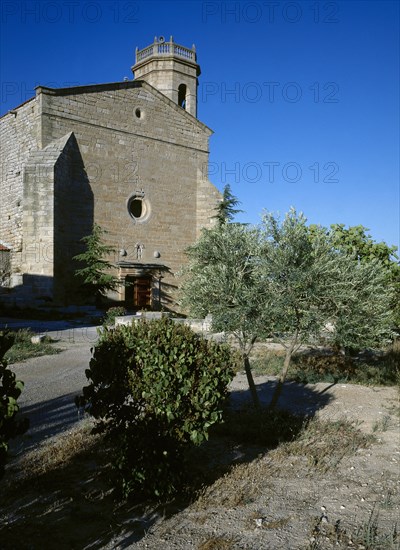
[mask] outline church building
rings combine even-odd
[[[211,226],[221,194],[208,180],[209,128],[197,119],[197,91],[200,68],[197,62],[195,47],[187,48],[159,37],[149,46],[137,51],[133,69],[134,79],[121,82],[62,88],[37,87],[35,96],[0,118],[1,157],[0,206],[0,303],[10,307],[75,304],[77,299],[77,279],[73,273],[79,265],[71,258],[83,251],[81,238],[90,234],[94,223],[106,230],[104,241],[115,249],[115,256],[109,258],[121,283],[118,290],[109,297],[131,309],[176,309],[176,291],[179,284],[178,272],[186,261],[185,250],[199,235],[201,228]]]

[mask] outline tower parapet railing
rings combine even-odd
[[[196,63],[196,49],[194,44],[191,49],[184,47],[173,42],[173,38],[171,35],[169,43],[167,42],[161,37],[159,38],[155,37],[153,44],[141,50],[136,47],[136,64],[150,57],[156,57],[166,55],[170,56],[171,55],[183,58]]]

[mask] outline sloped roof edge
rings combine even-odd
[[[213,130],[178,105],[144,80],[133,80],[131,81],[127,81],[106,83],[67,87],[65,88],[52,88],[44,86],[37,86],[35,89],[38,96],[41,92],[48,95],[63,96],[84,93],[94,93],[104,91],[119,90],[135,88],[145,88],[159,99],[172,107],[181,115],[187,117],[190,121],[211,134],[214,134]]]
[[[5,117],[11,114],[11,115],[15,115],[17,110],[21,108],[28,103],[34,100],[35,98],[35,96],[32,97],[26,100],[22,103],[18,105],[12,109],[8,110],[7,112],[0,116],[0,119]]]
[[[71,139],[73,137],[75,140],[74,132],[71,131],[66,134],[60,138],[58,138],[51,142],[45,147],[42,149],[31,151],[26,163],[26,166],[35,165],[43,163],[48,163],[51,165],[55,164]]]

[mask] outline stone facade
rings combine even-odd
[[[175,291],[179,283],[177,274],[185,262],[185,248],[197,238],[202,227],[210,225],[220,193],[207,179],[208,143],[212,131],[195,117],[198,67],[194,51],[174,44],[171,38],[169,43],[155,40],[150,53],[136,51],[135,80],[105,84],[57,89],[38,87],[34,98],[1,118],[0,244],[10,250],[11,278],[0,290],[0,299],[12,305],[48,303],[65,305],[76,301],[76,278],[72,275],[77,266],[71,258],[82,250],[81,238],[89,234],[95,222],[107,231],[106,240],[117,251],[111,260],[121,281],[120,290],[109,297],[134,309],[163,307],[175,309]],[[171,49],[157,48],[168,43]]]

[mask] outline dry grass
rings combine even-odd
[[[367,447],[376,439],[372,436],[361,432],[354,423],[343,420],[331,421],[324,421],[314,418],[305,426],[299,436],[295,441],[281,445],[274,453],[274,458],[282,462],[291,457],[305,457],[313,470],[325,472],[337,467],[344,457],[354,454],[358,449]]]
[[[239,464],[204,490],[197,500],[196,506],[202,509],[215,506],[233,507],[246,505],[256,500],[260,494],[268,494],[269,484],[276,476],[282,474],[288,467],[291,471],[296,460],[301,460],[308,469],[309,475],[317,472],[327,472],[337,467],[344,457],[354,454],[358,449],[369,446],[376,439],[371,435],[364,434],[352,423],[343,420],[332,422],[313,419],[304,425],[297,438],[292,441],[280,444],[276,449],[260,454],[259,458],[248,463]]]
[[[108,479],[107,461],[100,436],[91,435],[91,423],[85,423],[79,427],[44,444],[14,462],[7,468],[5,477],[0,484],[1,499],[0,520],[0,546],[5,549],[15,548],[18,540],[18,550],[43,548],[43,541],[51,541],[51,547],[62,549],[67,548],[83,548],[87,542],[99,539],[108,541],[113,531],[117,531],[119,518],[115,514],[115,510],[122,505],[115,503],[112,487]]]
[[[24,361],[29,358],[42,356],[45,355],[51,355],[59,353],[61,350],[53,345],[55,343],[47,335],[42,342],[35,344],[31,343],[31,338],[36,334],[29,329],[21,329],[16,331],[10,331],[14,336],[14,342],[10,349],[6,353],[4,357],[9,364],[11,364]]]
[[[211,435],[222,436],[229,437],[238,444],[258,445],[267,448],[273,448],[283,442],[292,440],[296,438],[303,426],[305,420],[304,416],[296,415],[284,410],[266,408],[258,411],[251,406],[240,410],[229,410],[224,413],[224,423],[214,426],[211,431]]]
[[[321,348],[305,349],[293,356],[288,376],[288,380],[312,384],[319,382],[335,383],[343,382],[380,386],[400,386],[400,339],[395,341],[384,350],[373,351],[369,349],[352,356],[335,353],[328,348]],[[279,349],[271,349],[265,344],[255,345],[251,358],[252,371],[257,375],[265,375],[276,376],[281,372],[284,359],[284,351]]]
[[[89,419],[67,432],[62,434],[49,443],[48,442],[26,453],[7,474],[7,478],[13,478],[13,483],[17,482],[20,483],[48,474],[58,469],[65,467],[82,455],[86,455],[94,451],[99,444],[101,436],[92,434],[93,422]]]
[[[143,503],[135,505],[119,501],[108,479],[109,469],[106,464],[113,456],[105,452],[102,437],[91,434],[91,421],[86,423],[29,453],[8,470],[1,488],[3,509],[0,513],[0,537],[3,549],[14,548],[19,533],[23,532],[26,545],[20,545],[19,550],[42,547],[43,540],[51,540],[54,548],[83,548],[93,544],[97,548],[108,545],[114,536],[129,532],[132,541],[139,540],[159,515],[158,503]],[[247,516],[247,505],[254,506],[256,502],[274,502],[278,480],[290,479],[294,471],[313,476],[335,469],[343,458],[370,444],[374,437],[362,434],[355,425],[344,421],[332,422],[311,419],[290,436],[290,440],[280,444],[273,450],[263,447],[258,448],[259,456],[255,458],[246,445],[229,438],[216,436],[207,451],[199,449],[203,468],[208,474],[209,484],[198,495],[192,495],[191,511],[209,516],[217,509],[240,509]],[[247,520],[253,529],[259,528],[263,531],[284,531],[292,519],[277,509],[265,519],[261,507],[259,512]],[[204,534],[198,550],[230,550],[237,547],[237,541],[228,530],[213,534]],[[310,548],[321,548],[325,537],[342,542],[345,534],[333,526],[328,527],[317,522],[312,528],[314,541]],[[392,538],[379,532],[375,516],[368,525],[360,526],[358,535],[353,534],[353,540],[370,539],[389,542],[397,536],[393,531]],[[239,430],[239,440],[247,422],[252,420],[248,411],[241,419],[243,425]],[[237,461],[231,458],[231,450],[240,451],[241,456]],[[279,418],[275,417],[275,428],[279,432]],[[282,418],[285,424],[290,420],[283,413]],[[175,507],[174,514],[185,508]],[[254,523],[261,518],[261,525]]]
[[[206,488],[199,496],[196,502],[196,508],[201,509],[205,509],[211,507],[221,506],[227,508],[233,508],[239,506],[244,506],[254,501],[260,494],[262,487],[260,480],[264,479],[272,475],[272,471],[258,459],[248,464],[240,464],[236,466],[229,472],[214,482],[211,486]]]
[[[250,529],[255,527],[263,529],[272,530],[279,530],[285,527],[290,521],[291,517],[282,517],[271,520],[267,520],[263,515],[262,511],[256,511],[251,514],[247,522]]]
[[[256,346],[253,350],[250,358],[251,360],[251,366],[252,370],[255,375],[263,375],[278,376],[281,372],[283,367],[285,352],[284,350],[270,350],[264,346]]]
[[[220,537],[213,537],[208,539],[204,542],[199,545],[198,550],[230,550],[234,548],[234,541]]]
[[[395,524],[389,532],[383,531],[379,525],[379,513],[373,508],[368,518],[353,530],[348,532],[341,525],[339,520],[335,524],[323,523],[319,517],[314,518],[310,525],[311,541],[306,550],[322,550],[327,547],[327,541],[333,544],[335,548],[346,549],[353,548],[359,550],[399,550],[400,544],[399,534]]]

